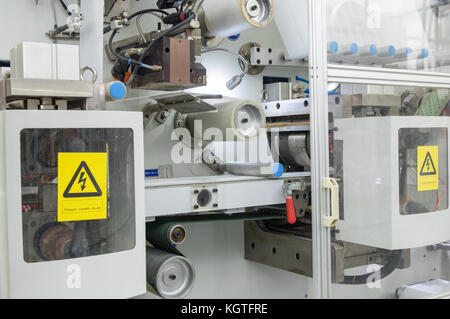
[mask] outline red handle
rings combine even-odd
[[[292,197],[287,197],[289,198],[286,198],[287,219],[288,223],[291,224],[295,224],[296,222],[296,215],[294,206],[294,202]]]

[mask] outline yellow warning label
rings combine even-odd
[[[439,152],[439,146],[420,146],[417,150],[417,184],[419,192],[425,191],[438,190],[439,188],[439,160],[438,156]]]
[[[58,222],[73,221],[95,220],[107,218],[107,153],[58,153],[58,205],[57,218]]]

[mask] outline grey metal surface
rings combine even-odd
[[[372,94],[358,94],[356,95],[352,95],[352,102],[353,106],[367,106],[388,107],[401,107],[401,95]]]
[[[259,263],[309,277],[313,277],[312,262],[312,238],[305,236],[305,237],[292,234],[276,233],[259,226],[257,221],[247,221],[244,226],[245,244],[245,258]],[[384,265],[389,262],[392,252],[390,251],[345,242],[339,243],[333,242],[331,245],[331,257],[332,283],[340,283],[344,281],[344,270],[374,264]],[[411,257],[410,250],[404,250],[401,261],[397,267],[399,269],[407,269],[411,267]]]
[[[264,85],[264,92],[266,96],[268,102],[286,100],[291,100],[292,98],[292,83],[288,82],[276,82],[278,83],[273,83]]]
[[[280,117],[296,115],[310,115],[310,99],[297,99],[295,100],[290,100],[267,102],[261,104],[264,109],[265,113],[267,117]]]
[[[300,115],[309,115],[311,112],[311,102],[309,98],[308,99],[302,98],[304,99],[284,100],[282,101],[262,102],[262,106],[264,109],[267,118],[274,117],[280,117]],[[334,113],[339,111],[341,101],[340,97],[334,96],[329,96],[328,99],[329,111]]]
[[[10,79],[8,80],[0,81],[0,86],[5,86],[4,94],[1,98],[6,98],[6,101],[11,101],[31,97],[47,97],[72,98],[90,98],[94,96],[94,90],[92,82],[86,81],[58,80],[30,79]]]
[[[296,66],[304,66],[308,65],[304,62],[294,61],[289,61],[285,60],[285,54],[284,50],[280,48],[264,47],[254,47],[250,49],[250,61],[251,65],[258,66],[291,66],[289,67]]]
[[[94,84],[93,85],[94,95],[91,97],[86,99],[85,105],[84,105],[83,109],[88,110],[105,110],[105,85],[96,83]]]
[[[183,92],[175,92],[177,93],[172,93],[160,95],[152,97],[158,104],[152,105],[148,105],[148,108],[153,111],[158,111],[170,108],[173,109],[182,114],[196,113],[201,112],[215,111],[216,108],[203,100],[201,99],[211,97],[207,95],[199,95],[191,94]],[[219,96],[211,96],[217,98]]]
[[[348,118],[353,116],[358,117],[389,116],[398,116],[402,105],[402,100],[400,95],[372,94],[358,94],[354,95],[348,95],[342,96],[342,103],[341,107],[342,115],[337,117]]]
[[[55,80],[33,79],[9,79],[0,81],[0,109],[5,109],[8,103],[8,108],[25,108],[31,110],[44,109],[52,109],[65,110],[70,109],[95,110],[105,110],[105,88],[103,84],[94,84],[89,81]],[[20,106],[16,103],[20,103]]]
[[[377,264],[382,265],[386,264],[390,259],[392,255],[392,251],[350,243],[348,242],[343,242],[344,249],[345,253],[344,267],[347,269],[355,268],[361,266],[373,264]],[[411,255],[410,250],[404,250],[402,254],[402,258],[401,262],[397,266],[398,269],[407,269],[411,267]]]
[[[307,168],[311,167],[310,151],[309,140],[309,134],[305,132],[306,133],[301,133],[285,135],[285,134],[280,135],[280,155],[284,161],[288,163],[293,166],[299,166]]]
[[[275,233],[263,231],[255,221],[246,221],[244,225],[245,247],[245,258],[249,260],[309,277],[313,277],[312,242],[311,238],[301,237],[292,235]],[[333,272],[333,281],[341,282],[344,278],[344,250],[343,246],[333,243],[331,261]]]

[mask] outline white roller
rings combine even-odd
[[[258,136],[260,129],[265,127],[266,121],[265,113],[262,107],[257,102],[242,100],[229,102],[214,105],[219,109],[215,112],[201,113],[189,116],[186,123],[191,132],[192,136],[194,136],[194,129],[196,136],[202,136],[205,131],[210,128],[216,128],[221,131],[224,139],[227,139],[227,129],[231,129],[233,133],[239,140],[243,140],[247,138],[253,138]],[[194,124],[196,120],[202,120],[201,131],[199,126]]]
[[[308,57],[309,53],[308,15],[308,4],[306,0],[282,0],[282,5],[277,5],[274,19],[282,38],[286,51],[286,59],[291,60],[296,60]]]
[[[205,22],[207,30],[217,37],[227,37],[233,35],[235,35],[252,28],[259,28],[267,26],[272,21],[274,13],[273,0],[205,0],[202,7],[205,15]]]

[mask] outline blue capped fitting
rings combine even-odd
[[[425,48],[423,48],[421,53],[423,58],[425,58],[429,57],[429,50]]]
[[[395,56],[396,52],[396,48],[394,46],[390,45],[388,48],[388,54],[391,56]]]
[[[240,34],[235,34],[237,35],[232,35],[228,37],[229,40],[234,41],[239,39],[240,38]]]
[[[114,81],[109,87],[109,93],[112,98],[116,100],[119,100],[125,97],[127,92],[127,90],[125,84],[121,82],[117,81]]]
[[[329,44],[329,52],[333,53],[333,54],[338,52],[339,50],[339,46],[337,42],[335,41],[331,41]]]
[[[280,163],[275,163],[272,168],[273,175],[278,178],[282,177],[285,171],[284,166]]]
[[[405,53],[407,56],[412,54],[413,52],[412,48],[406,48]]]
[[[357,54],[359,51],[359,47],[356,43],[352,43],[350,47],[350,50],[352,54]]]
[[[371,44],[373,45],[370,45],[370,53],[372,56],[376,56],[378,52],[378,49],[376,45],[375,44]]]

